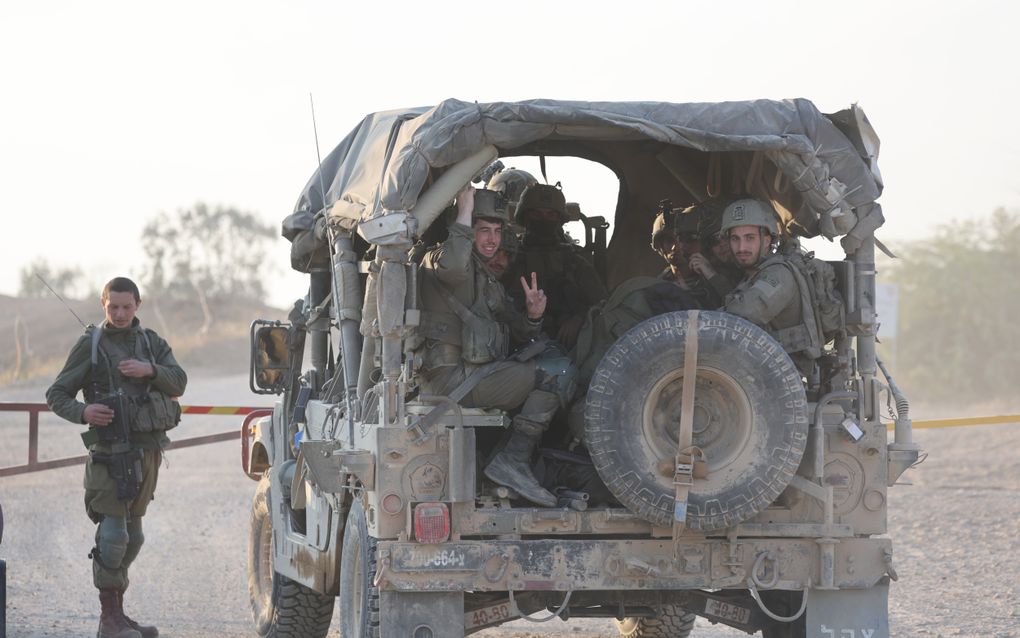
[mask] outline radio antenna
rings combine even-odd
[[[36,272],[35,275],[46,287],[52,294],[56,296],[78,321],[81,325],[87,329],[89,327],[84,322],[74,311],[66,301],[47,283],[43,277]]]
[[[309,92],[310,105],[317,159],[317,171],[323,210],[326,205],[326,193],[323,180],[322,171],[322,163],[318,137],[313,97],[312,93]]]

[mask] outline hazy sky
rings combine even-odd
[[[1016,3],[1000,2],[594,2],[58,2],[42,1],[0,4],[0,208],[6,227],[0,247],[0,294],[16,293],[18,269],[39,256],[58,266],[81,266],[95,286],[115,274],[137,275],[143,270],[139,231],[147,219],[200,201],[237,206],[278,224],[290,210],[316,163],[307,95],[314,93],[322,154],[326,154],[369,111],[432,104],[449,97],[482,101],[532,99],[706,101],[807,96],[825,113],[859,102],[882,138],[880,165],[887,186],[882,201],[888,222],[878,235],[888,242],[922,236],[947,220],[986,217],[996,206],[1020,207],[1020,130],[1014,116],[1020,106]],[[281,304],[301,294],[304,278],[290,272],[288,246],[283,239],[268,259],[277,265],[272,299]],[[584,183],[567,186],[586,205]]]

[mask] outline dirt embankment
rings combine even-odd
[[[158,298],[144,298],[138,315],[144,326],[155,330],[169,341],[179,362],[187,369],[202,369],[221,374],[230,374],[245,370],[248,365],[248,335],[251,321],[257,318],[286,320],[287,311],[270,307],[257,301],[242,299],[209,300],[207,317],[197,301],[162,300]],[[0,386],[24,386],[40,379],[52,379],[60,369],[70,348],[82,333],[82,327],[64,305],[54,297],[34,298],[19,298],[0,295]],[[67,300],[68,306],[86,323],[101,323],[103,312],[98,299],[90,300]]]

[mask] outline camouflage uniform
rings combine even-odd
[[[745,270],[744,277],[726,297],[723,309],[761,327],[779,342],[791,356],[803,374],[809,374],[813,367],[813,359],[806,353],[812,344],[804,313],[805,307],[810,307],[810,302],[805,303],[806,291],[799,285],[787,256],[777,253],[762,255],[757,263]],[[768,231],[773,238],[779,234],[775,214],[769,205],[758,200],[738,200],[727,207],[723,216],[722,232],[727,233],[732,228],[744,225],[758,226]],[[742,205],[745,211],[738,212]]]
[[[104,323],[81,337],[73,347],[62,370],[46,394],[47,402],[52,412],[73,423],[84,424],[85,403],[76,398],[81,391],[90,403],[119,389],[127,395],[128,416],[131,429],[129,436],[131,447],[143,450],[142,481],[137,497],[126,503],[118,500],[116,483],[110,476],[107,466],[90,460],[86,462],[84,482],[86,511],[97,527],[95,547],[92,551],[94,585],[102,592],[114,591],[121,599],[129,584],[128,570],[144,542],[142,519],[155,492],[162,449],[168,442],[165,431],[177,425],[181,414],[179,404],[173,399],[184,393],[188,377],[175,359],[170,346],[152,330],[143,329],[136,318],[129,328],[117,328]],[[156,375],[148,380],[122,376],[116,366],[124,359],[135,359],[150,363]],[[82,437],[89,443],[90,453],[108,454],[114,449],[111,444],[97,442],[92,429]],[[101,330],[96,366],[92,365],[92,331]],[[154,635],[155,628],[143,628],[142,636]]]
[[[423,360],[421,373],[423,393],[448,395],[479,367],[488,364],[478,360],[471,362],[465,349],[463,322],[456,309],[458,305],[491,325],[498,325],[508,341],[511,336],[516,342],[526,342],[541,333],[542,320],[533,321],[515,309],[504,288],[488,270],[474,248],[474,229],[455,222],[450,226],[448,239],[424,257],[421,270],[422,322],[418,332],[423,341],[418,348]],[[467,407],[497,408],[508,411],[520,408],[512,423],[510,438],[505,447],[486,466],[484,474],[497,483],[511,487],[528,499],[547,506],[555,506],[555,497],[540,486],[531,473],[530,458],[562,401],[555,391],[555,379],[546,379],[537,369],[540,362],[507,360],[496,366],[475,385],[459,403]],[[494,352],[493,362],[504,356],[508,347],[504,345],[502,353]],[[505,217],[495,217],[505,223]]]
[[[543,325],[545,333],[554,339],[559,338],[567,348],[572,347],[578,330],[589,308],[608,297],[608,292],[593,266],[581,253],[581,249],[568,240],[561,227],[567,220],[565,199],[559,189],[553,186],[537,184],[528,188],[521,197],[516,218],[526,228],[520,252],[514,268],[508,276],[508,280],[515,280],[521,276],[529,279],[532,272],[536,273],[538,283],[545,292],[548,300]],[[538,222],[529,218],[529,213],[536,208],[554,209],[558,217],[556,221]],[[523,298],[518,288],[511,288],[516,302],[521,303]],[[561,334],[561,328],[568,322],[575,325]]]

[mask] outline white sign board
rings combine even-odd
[[[878,335],[879,339],[895,339],[897,334],[897,326],[899,294],[898,284],[890,283],[876,283],[876,310],[879,324]]]

